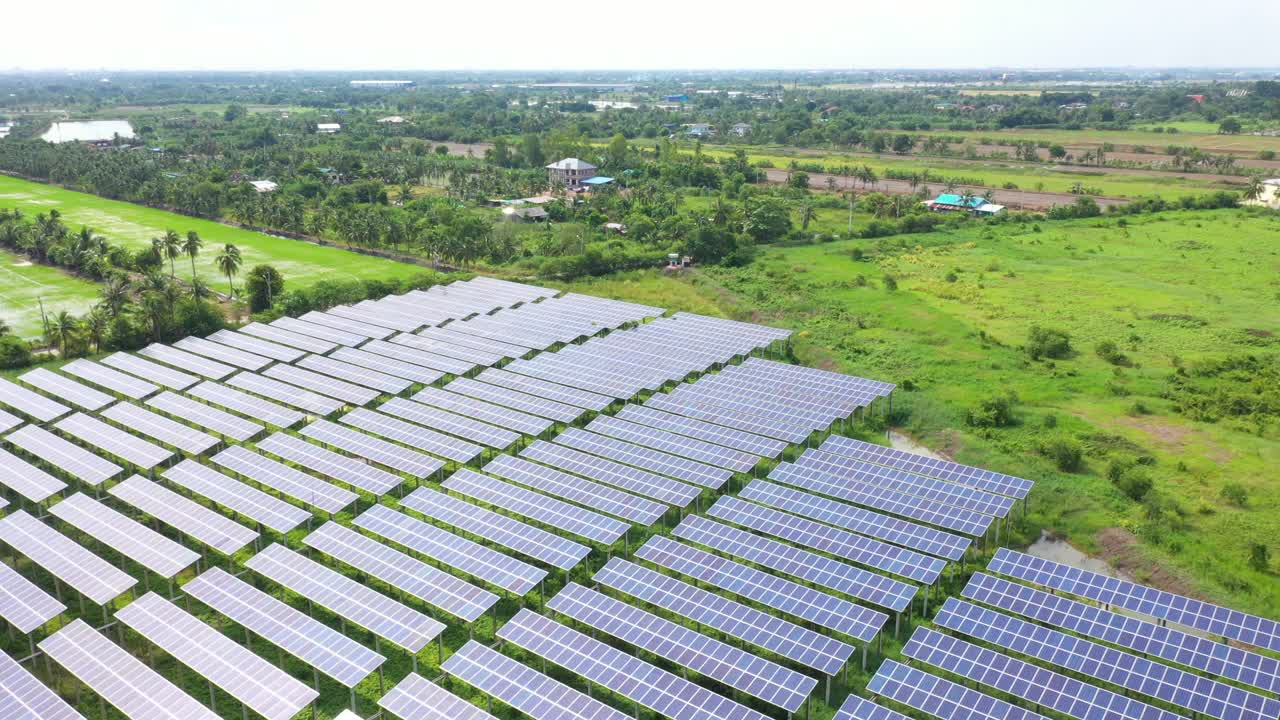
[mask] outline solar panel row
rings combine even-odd
[[[545,495],[463,468],[455,473],[441,486],[446,490],[453,492],[595,542],[608,547],[625,535],[629,525],[620,521]]]
[[[613,515],[647,527],[658,521],[667,510],[667,506],[589,480],[520,458],[508,455],[499,455],[482,468],[487,472],[527,486],[544,493],[566,499],[581,505]]]
[[[534,720],[629,720],[630,716],[501,654],[472,639],[443,663],[442,668],[446,673],[501,701]]]
[[[144,513],[225,555],[232,555],[251,543],[257,538],[257,533],[196,502],[170,491],[159,484],[135,475],[109,489],[109,493]]]
[[[242,442],[250,440],[265,429],[259,424],[178,394],[166,391],[148,400],[147,405],[152,408],[189,422],[236,441]]]
[[[61,366],[59,370],[134,400],[140,400],[159,391],[159,387],[151,383],[124,373],[107,366],[83,359],[78,358]]]
[[[137,356],[122,352],[118,352],[102,359],[102,363],[135,376],[160,385],[171,390],[183,390],[200,381],[198,377]]]
[[[301,429],[300,433],[324,444],[419,478],[429,477],[445,465],[443,461],[372,436],[325,420],[318,420]]]

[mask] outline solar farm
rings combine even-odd
[[[267,718],[446,720],[778,719],[1101,720],[1274,720],[1280,716],[1280,623],[1000,547],[1033,498],[1029,480],[865,442],[867,422],[891,407],[894,385],[789,363],[787,330],[485,278],[400,295],[30,372],[0,384],[0,641],[0,720]]]

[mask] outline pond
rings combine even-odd
[[[111,140],[117,135],[123,138],[131,138],[135,137],[131,124],[126,120],[95,120],[91,121],[70,121],[54,122],[48,131],[41,138],[52,143],[79,142],[87,142]]]

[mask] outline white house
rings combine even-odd
[[[276,191],[278,188],[278,184],[269,180],[256,180],[254,181],[250,181],[250,185],[259,193],[268,193]]]
[[[737,123],[730,127],[730,134],[740,137],[743,137],[752,134],[752,125],[745,123]]]
[[[383,118],[377,120],[378,123],[389,124],[401,124],[405,122],[405,119],[401,116],[391,116]]]
[[[546,166],[549,181],[554,185],[576,186],[585,180],[596,176],[597,167],[591,164],[576,158],[566,158]]]
[[[320,134],[334,134],[340,131],[341,127],[339,123],[318,123],[316,131]]]

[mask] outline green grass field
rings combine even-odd
[[[1263,150],[1280,150],[1280,137],[1271,136],[1235,135],[1217,134],[1215,125],[1211,130],[1201,123],[1154,123],[1161,127],[1188,127],[1209,132],[1179,132],[1173,134],[1139,130],[1111,131],[1107,130],[1021,129],[965,131],[937,130],[923,132],[918,134],[962,137],[977,143],[985,139],[1011,145],[1018,142],[1029,141],[1093,146],[1111,143],[1118,145],[1146,145],[1154,150],[1169,145],[1197,147],[1209,153],[1222,152],[1253,153]]]
[[[225,290],[227,279],[219,274],[214,260],[223,244],[230,243],[238,246],[243,258],[243,273],[256,264],[270,263],[285,276],[286,283],[306,285],[322,279],[406,278],[422,271],[421,266],[350,252],[339,247],[329,247],[277,237],[125,202],[109,200],[52,186],[0,175],[0,207],[17,207],[30,215],[56,208],[62,214],[64,222],[74,230],[81,225],[88,225],[111,241],[137,248],[148,247],[152,238],[171,228],[183,235],[190,230],[196,230],[204,241],[204,249],[197,260],[197,270],[206,283]],[[189,259],[178,259],[178,273],[190,274]]]
[[[43,302],[45,312],[51,316],[63,310],[79,315],[89,309],[97,300],[98,287],[94,282],[73,276],[59,269],[30,263],[22,257],[0,250],[0,317],[15,334],[25,337],[39,336],[43,330],[40,313],[40,303]]]
[[[1176,368],[1230,355],[1258,357],[1263,365],[1280,363],[1280,314],[1262,311],[1280,304],[1280,216],[1218,211],[1111,220],[994,228],[769,250],[750,267],[707,270],[674,279],[653,274],[590,283],[591,291],[626,298],[671,297],[670,308],[690,297],[697,306],[714,305],[726,314],[796,329],[795,352],[803,362],[899,383],[894,403],[911,434],[964,461],[1036,479],[1029,523],[1013,542],[1029,543],[1045,528],[1147,580],[1273,617],[1280,616],[1280,586],[1274,574],[1247,567],[1248,546],[1258,542],[1280,553],[1280,489],[1273,470],[1280,461],[1280,427],[1245,416],[1195,422],[1176,412],[1167,391]],[[1112,460],[1150,456],[1154,490],[1142,504],[1128,499],[1104,477]],[[1002,429],[967,428],[963,411],[1006,389],[1018,394],[1016,426]],[[1064,360],[1032,362],[1021,349],[1032,323],[1068,331],[1075,353]],[[1067,474],[1036,451],[1044,441],[1071,436],[1084,448],[1084,470]],[[1093,352],[1101,341],[1114,341],[1129,359],[1127,367],[1112,366]],[[1230,485],[1243,486],[1247,500],[1231,503],[1222,491]],[[886,272],[897,279],[897,292],[883,287]]]

